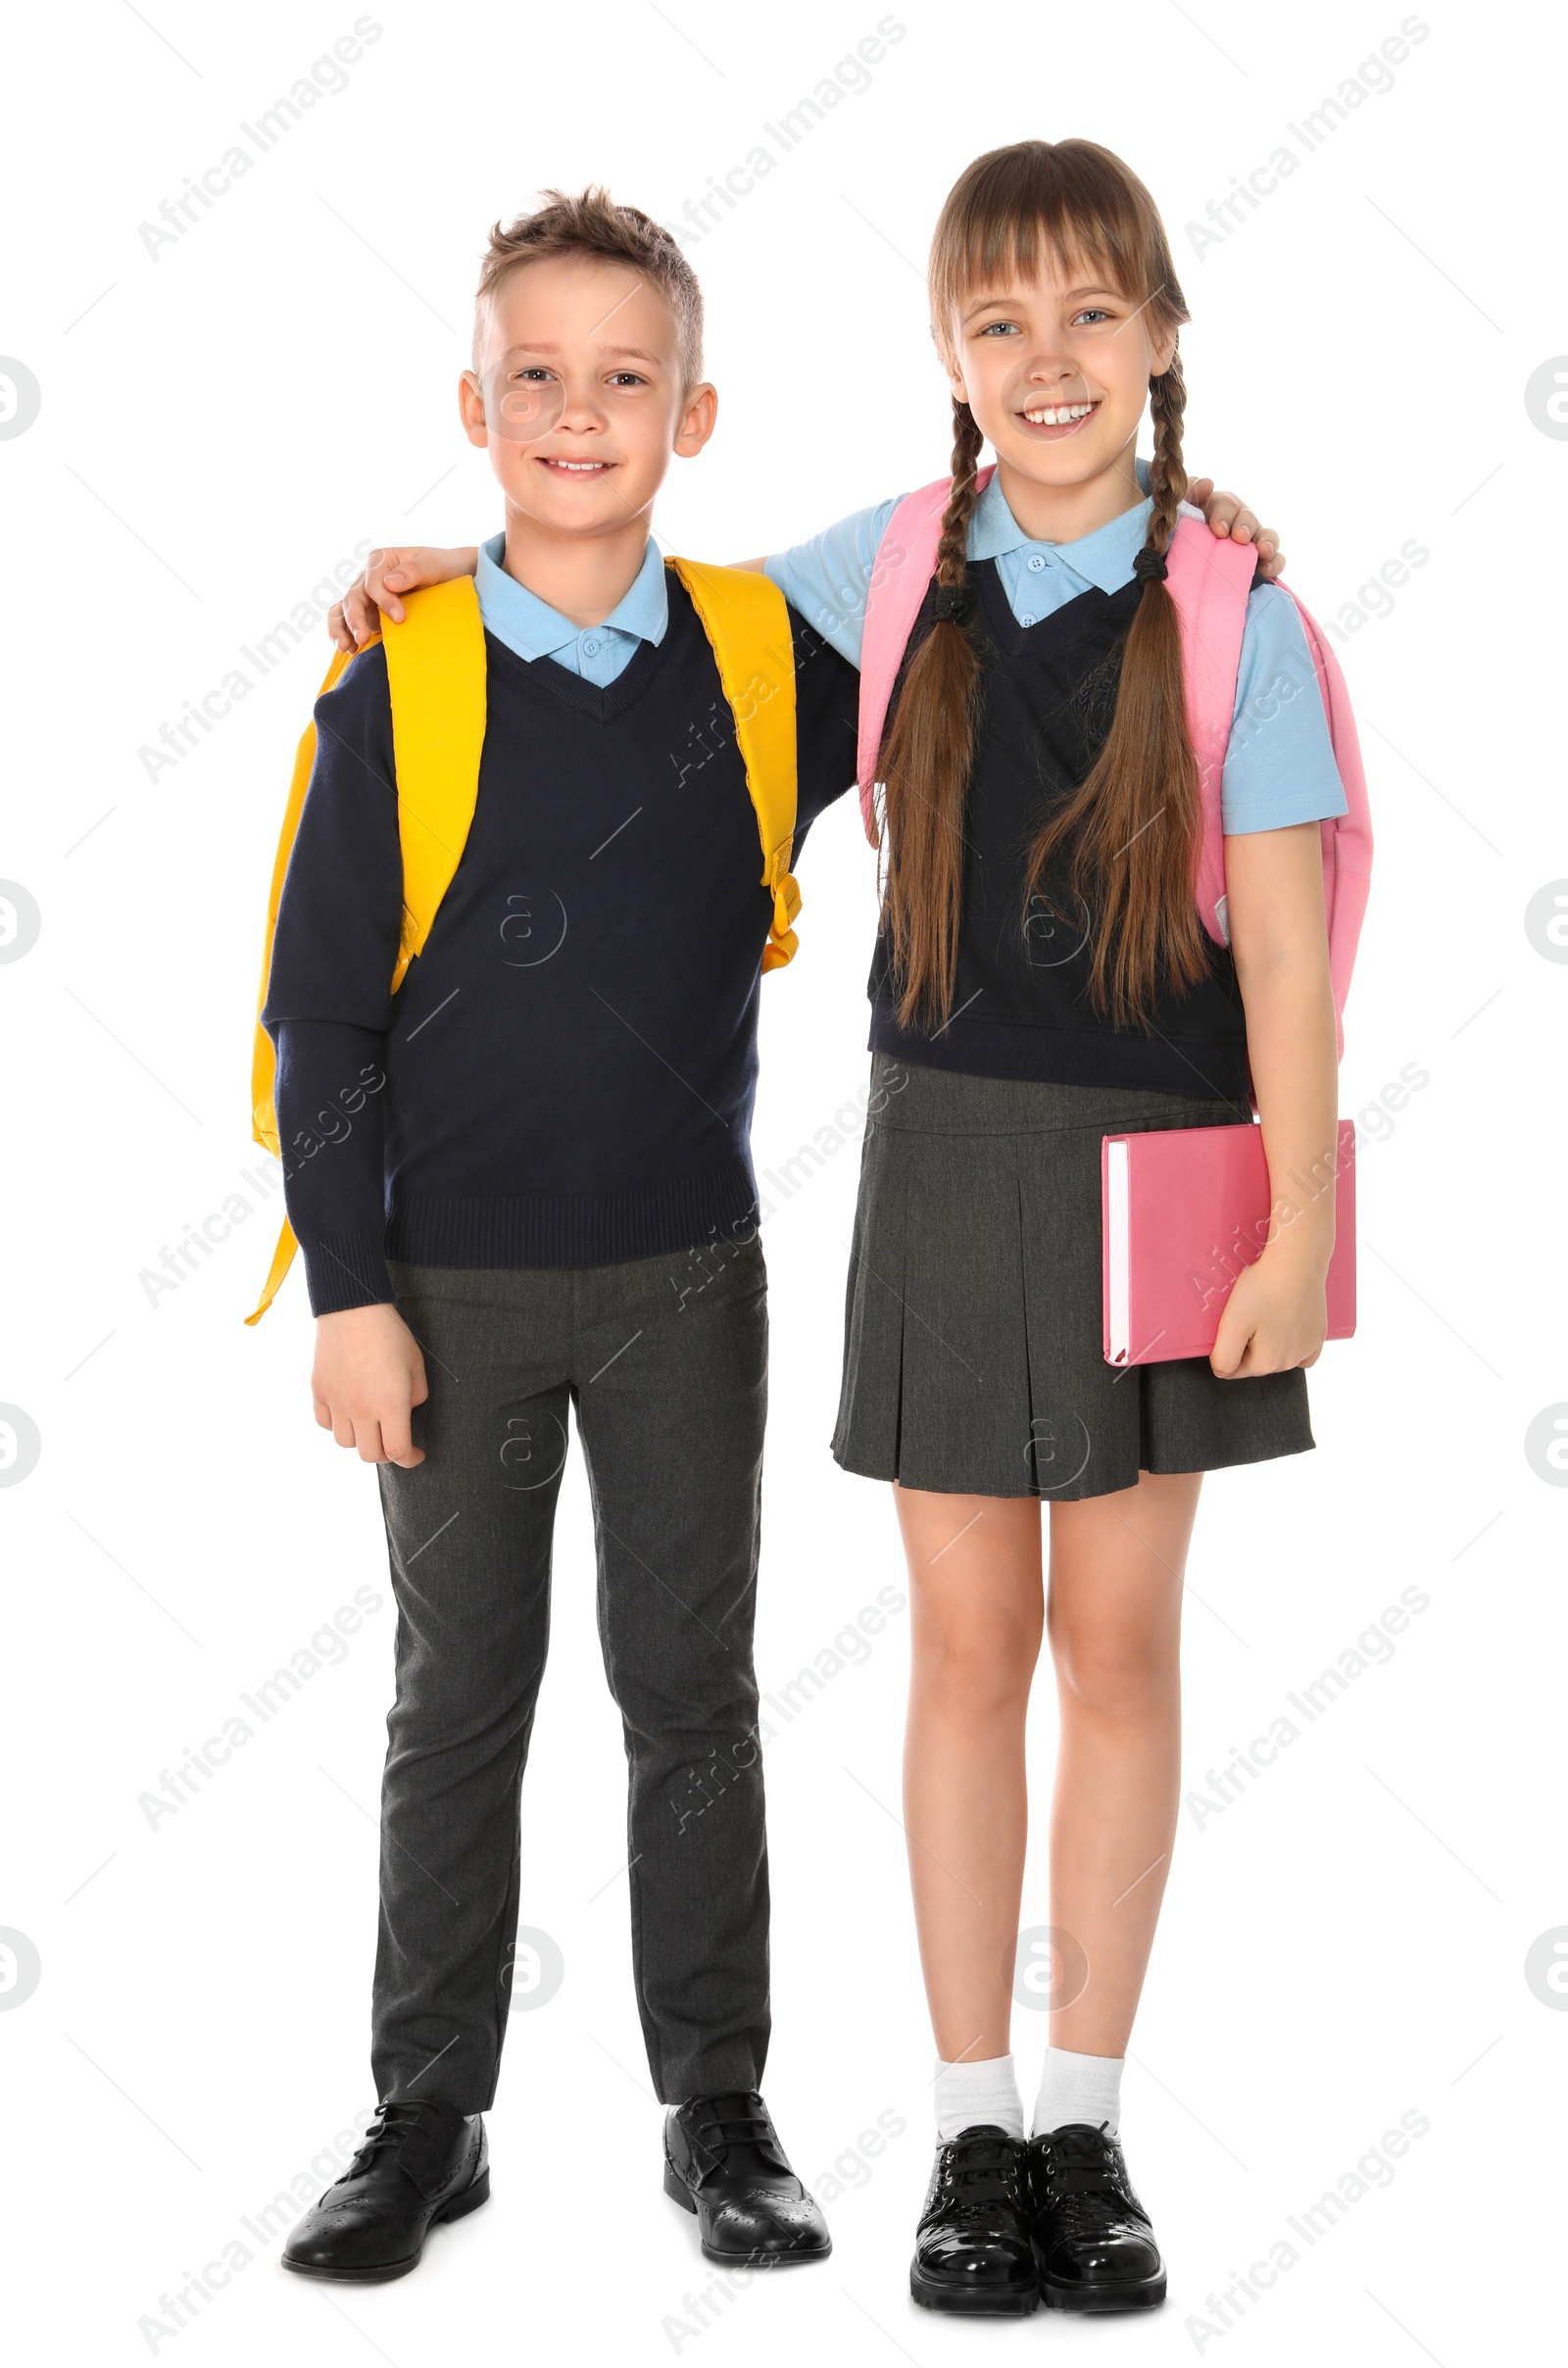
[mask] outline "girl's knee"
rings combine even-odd
[[[1099,1715],[1135,1717],[1164,1702],[1179,1682],[1179,1660],[1176,1640],[1139,1634],[1076,1633],[1053,1628],[1052,1651],[1057,1681],[1062,1693]]]
[[[914,1683],[938,1694],[944,1702],[979,1713],[1002,1712],[1027,1702],[1040,1642],[1039,1626],[1008,1622],[927,1622],[917,1624],[913,1656]]]

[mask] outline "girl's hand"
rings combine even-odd
[[[412,1444],[411,1411],[429,1396],[421,1351],[395,1307],[382,1302],[318,1317],[312,1388],[316,1418],[343,1448],[356,1448],[362,1460],[413,1468],[424,1460],[424,1451]]]
[[[1274,529],[1261,526],[1255,515],[1232,493],[1215,491],[1211,477],[1190,479],[1186,499],[1203,511],[1207,524],[1216,536],[1254,545],[1257,553],[1259,576],[1268,581],[1281,573],[1286,564]]]
[[[1212,1371],[1221,1379],[1244,1378],[1314,1365],[1323,1348],[1327,1320],[1324,1265],[1316,1258],[1306,1261],[1295,1255],[1275,1258],[1273,1245],[1244,1270],[1229,1294],[1209,1359]]]
[[[389,547],[371,552],[363,572],[340,601],[329,610],[328,633],[339,650],[353,653],[380,628],[381,612],[395,622],[403,622],[405,612],[398,595],[477,571],[476,548]]]

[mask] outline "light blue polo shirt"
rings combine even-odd
[[[1231,734],[1222,778],[1223,827],[1231,835],[1342,815],[1348,810],[1305,635],[1290,594],[1264,582],[1249,596]],[[966,543],[970,561],[992,560],[1013,615],[1025,626],[1038,622],[1094,587],[1112,594],[1132,579],[1134,556],[1146,543],[1152,503],[1147,499],[1087,536],[1061,544],[1033,541],[1018,527],[995,474],[977,501]],[[811,540],[766,559],[766,571],[798,612],[850,662],[858,666],[866,594],[878,549],[898,498],[845,518]],[[1138,463],[1140,483],[1148,485],[1147,464]]]
[[[503,565],[505,533],[480,546],[475,580],[483,625],[518,657],[530,663],[547,656],[592,684],[605,688],[620,675],[642,642],[661,644],[669,622],[666,572],[661,552],[650,537],[643,564],[628,590],[604,622],[581,628],[506,572]]]

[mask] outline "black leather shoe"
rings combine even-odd
[[[1102,2127],[1076,2123],[1031,2140],[1027,2151],[1028,2194],[1043,2298],[1048,2308],[1087,2311],[1118,2311],[1156,2306],[1166,2298],[1166,2274],[1150,2220],[1131,2186],[1120,2144]]]
[[[915,2302],[933,2310],[983,2315],[1027,2315],[1036,2309],[1040,2296],[1024,2191],[1024,2147],[996,2125],[975,2125],[954,2141],[938,2143],[931,2181],[918,2226],[916,2247],[910,2270],[910,2293]]]
[[[723,2264],[771,2267],[826,2258],[832,2244],[820,2209],[791,2168],[760,2094],[749,2091],[694,2099],[668,2112],[665,2125],[664,2192],[698,2217],[703,2254]]]
[[[481,2115],[465,2116],[440,2101],[381,2103],[345,2176],[329,2188],[293,2230],[281,2258],[284,2268],[310,2276],[363,2282],[387,2281],[408,2273],[417,2265],[428,2229],[437,2222],[456,2220],[486,2202],[489,2193],[488,2146]]]

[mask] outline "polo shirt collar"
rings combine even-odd
[[[504,567],[505,532],[480,545],[475,582],[483,625],[522,659],[531,662],[576,645],[583,630],[613,630],[659,645],[668,627],[666,572],[662,553],[651,537],[637,576],[612,612],[598,626],[582,629],[509,574]]]
[[[1016,551],[1039,551],[1054,557],[1079,577],[1108,594],[1120,589],[1132,576],[1134,557],[1146,542],[1152,504],[1148,498],[1084,537],[1062,543],[1039,542],[1028,536],[1018,524],[1002,491],[1000,475],[994,474],[977,500],[968,540],[968,557],[975,561],[1001,558]]]

